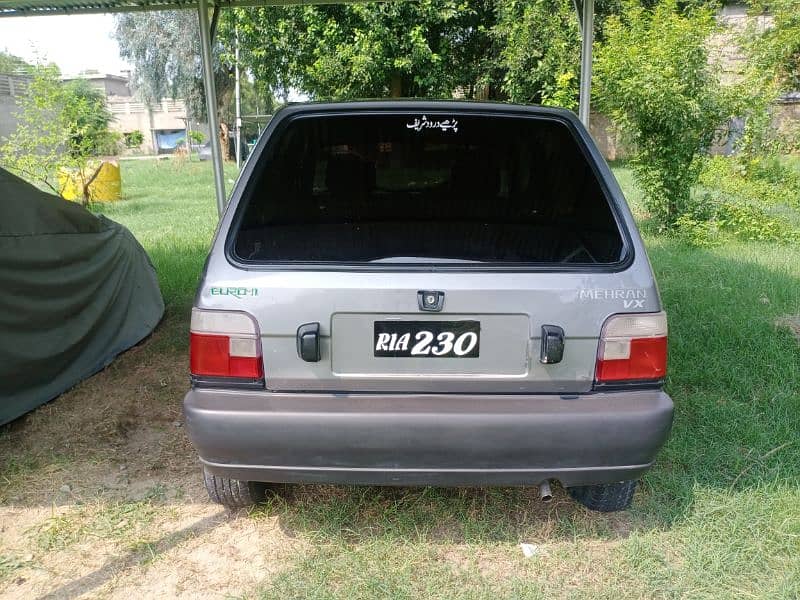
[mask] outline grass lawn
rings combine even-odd
[[[150,254],[157,269],[167,307],[165,320],[151,338],[66,395],[0,432],[0,596],[200,597],[305,598],[799,598],[800,586],[800,341],[786,324],[800,314],[800,248],[752,243],[731,243],[711,249],[691,249],[670,238],[648,235],[646,240],[670,322],[670,366],[667,387],[677,408],[673,434],[654,468],[643,480],[632,511],[610,515],[591,514],[569,500],[561,489],[552,504],[540,504],[534,489],[477,489],[461,490],[294,486],[262,507],[233,519],[205,500],[195,459],[181,425],[180,402],[186,388],[188,311],[216,219],[209,164],[140,161],[122,163],[125,200],[101,210],[130,228]],[[614,168],[635,208],[639,197],[626,168]],[[526,559],[518,546],[523,542],[537,545],[538,553]]]

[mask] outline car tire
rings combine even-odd
[[[203,480],[210,499],[214,502],[222,505],[229,510],[234,510],[253,506],[265,500],[269,484],[260,482],[244,481],[214,475],[204,468],[203,473]]]
[[[572,498],[590,510],[600,512],[613,512],[625,510],[631,506],[637,483],[634,479],[615,483],[569,487],[568,491]]]

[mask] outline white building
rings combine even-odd
[[[86,80],[94,87],[103,90],[106,95],[108,107],[114,118],[109,128],[120,133],[127,138],[135,131],[142,132],[144,140],[140,147],[128,148],[128,153],[155,154],[167,154],[175,151],[176,144],[185,139],[187,129],[201,131],[207,138],[208,130],[207,125],[194,122],[187,123],[189,117],[185,103],[182,99],[169,100],[164,99],[149,106],[135,98],[131,91],[129,77],[87,71],[75,77],[65,78],[65,82],[79,78]]]
[[[17,122],[15,115],[18,98],[24,95],[27,89],[29,78],[22,75],[12,75],[0,73],[0,144],[2,144],[2,140],[16,130]]]
[[[127,76],[104,74],[90,71],[77,76],[63,78],[65,82],[81,78],[86,80],[94,87],[105,92],[108,107],[114,119],[108,127],[113,131],[119,132],[127,140],[133,132],[141,132],[143,139],[141,146],[124,148],[123,153],[138,154],[166,154],[174,152],[177,143],[186,138],[187,122],[187,111],[184,101],[180,99],[172,100],[164,99],[156,104],[149,106],[134,97],[130,89],[130,82]],[[15,114],[18,101],[26,92],[29,79],[26,75],[14,75],[0,74],[0,140],[13,132],[17,126]],[[187,124],[189,129],[199,131],[208,137],[207,125],[193,121]]]

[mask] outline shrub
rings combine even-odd
[[[144,140],[144,134],[139,130],[135,130],[124,134],[124,142],[126,147],[130,149],[138,148],[143,144]]]
[[[749,61],[753,68],[772,77],[779,88],[784,91],[793,91],[800,88],[800,7],[797,0],[751,0],[750,5],[752,13],[769,13],[772,17],[772,25],[767,28],[755,26],[751,30],[747,46],[749,51]]]
[[[717,156],[708,160],[699,180],[704,187],[715,189],[727,196],[765,207],[784,207],[800,210],[800,172],[788,167],[778,157],[727,157]]]
[[[729,102],[715,70],[708,60],[707,39],[715,27],[714,13],[707,6],[690,3],[681,9],[676,0],[662,0],[649,9],[632,0],[627,1],[620,16],[611,16],[605,23],[605,42],[598,45],[596,65],[597,81],[596,91],[601,108],[620,126],[634,147],[633,163],[634,173],[644,193],[646,206],[661,228],[672,228],[691,206],[691,187],[696,184],[702,167],[702,157],[714,141],[715,135],[730,116]]]
[[[63,107],[64,117],[69,125],[70,135],[68,147],[70,153],[77,157],[116,154],[116,148],[119,138],[109,131],[108,127],[113,118],[107,107],[105,94],[102,90],[95,88],[87,81],[83,79],[76,79],[64,85],[64,102]]]
[[[695,194],[685,212],[675,221],[676,234],[695,247],[713,245],[726,236],[749,241],[760,241],[786,243],[800,242],[800,173],[789,168],[777,159],[745,159],[719,156],[708,160],[700,176],[700,188]]]
[[[695,247],[708,247],[716,245],[720,242],[718,226],[714,221],[706,218],[697,218],[687,213],[677,218],[675,225],[675,235],[681,239],[689,245]]]
[[[95,150],[94,154],[97,156],[117,156],[123,143],[123,136],[119,132],[107,131],[102,134],[97,136],[95,143]]]

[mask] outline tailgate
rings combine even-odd
[[[259,324],[267,389],[278,391],[485,393],[583,393],[592,388],[599,335],[606,317],[624,311],[629,298],[636,295],[639,311],[660,310],[654,287],[640,288],[633,273],[601,274],[531,273],[453,273],[237,272],[238,278],[205,283],[198,305],[204,308],[229,310],[234,307],[252,314]],[[455,323],[479,323],[480,343],[477,356],[420,357],[376,355],[376,323],[416,323],[419,331],[424,324]],[[540,362],[541,333],[543,324],[563,327],[565,340],[563,360],[553,365]],[[297,333],[302,324],[319,323],[320,361],[307,362],[298,355]],[[417,304],[419,290],[439,290],[446,296],[441,313],[422,312]],[[214,291],[230,288],[241,291],[238,299]]]
[[[243,174],[212,251],[198,301],[199,307],[246,311],[255,317],[260,329],[266,387],[275,391],[577,394],[592,389],[600,331],[606,318],[614,313],[660,310],[657,293],[642,248],[637,259],[628,228],[634,224],[612,176],[580,124],[569,113],[526,108],[446,103],[369,103],[286,109],[274,118]],[[542,329],[547,325],[563,330],[564,352],[560,362],[544,364],[540,355]],[[422,291],[441,295],[445,302],[433,309],[420,304]],[[313,337],[312,351],[303,357],[297,343],[306,344],[302,328]],[[409,347],[428,340],[418,353]]]

